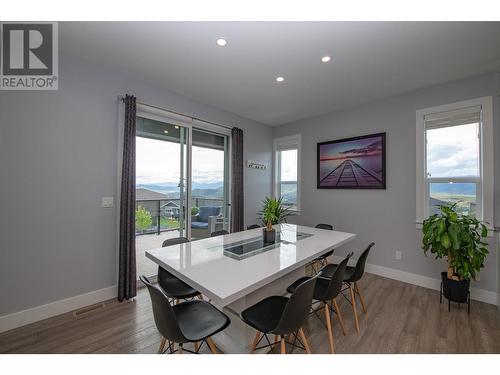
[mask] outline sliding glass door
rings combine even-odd
[[[156,266],[144,256],[145,251],[153,248],[160,247],[165,240],[176,237],[188,237],[188,182],[188,148],[190,129],[187,127],[156,119],[138,116],[137,120],[136,141],[136,246],[137,274],[153,275],[157,271]]]
[[[192,240],[209,237],[213,231],[224,229],[229,230],[229,136],[201,128],[194,128],[191,124],[144,112],[138,111],[136,137],[136,246],[137,274],[151,276],[156,274],[157,266],[145,257],[145,251],[154,248],[161,247],[165,240],[181,236]]]
[[[192,206],[191,229],[192,240],[209,237],[213,232],[221,230],[229,230],[229,215],[230,211],[229,196],[229,136],[196,128],[192,129],[192,170],[191,199]]]

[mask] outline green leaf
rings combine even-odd
[[[450,249],[451,247],[451,241],[449,236],[448,233],[444,233],[441,237],[441,243],[445,249]]]

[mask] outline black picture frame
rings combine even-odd
[[[377,133],[329,141],[317,143],[317,189],[386,189],[386,135],[385,131],[380,133]],[[336,144],[365,140],[372,138],[380,138],[381,146],[380,161],[381,167],[381,171],[375,175],[355,162],[349,159],[347,159],[334,169],[326,176],[321,177],[321,150],[322,146]],[[353,171],[353,175],[356,175],[353,170],[360,168],[367,173],[368,179],[370,179],[371,183],[365,185],[355,184],[350,185],[345,183],[339,184],[340,176],[335,185],[329,185],[324,182],[326,178],[335,179],[335,177],[329,177],[346,162],[350,162],[344,169],[348,166]]]

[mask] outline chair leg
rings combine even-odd
[[[285,340],[284,336],[281,336],[281,354],[286,354],[286,347]]]
[[[311,351],[306,337],[302,328],[300,328],[298,332],[300,337],[303,342],[304,346],[306,350],[306,353],[311,354]]]
[[[250,354],[254,353],[255,349],[260,338],[261,334],[259,331],[257,331],[251,346],[250,353]]]
[[[358,318],[356,308],[355,293],[354,293],[352,284],[349,284],[350,295],[351,299],[351,304],[355,320],[355,322],[356,332],[359,333],[359,331],[360,331]]]
[[[179,348],[177,353],[179,354],[183,354],[183,344],[179,344]]]
[[[274,335],[274,345],[276,345],[279,341],[279,337],[278,335]],[[274,346],[273,347],[274,349]]]
[[[360,291],[359,286],[357,283],[354,283],[354,286],[357,293],[359,297],[364,314],[365,312],[366,314],[366,308],[364,299]]]
[[[206,339],[208,346],[209,344],[210,349],[213,355],[214,354],[218,354],[218,351],[216,346],[213,341],[211,337],[209,337]]]
[[[166,338],[162,337],[160,344],[160,346],[158,350],[158,354],[162,354],[163,353],[166,342]]]
[[[327,327],[328,332],[328,336],[330,348],[330,351],[333,355],[335,351],[334,348],[334,342],[332,328],[331,324],[330,313],[328,305],[325,303],[324,307],[325,319]]]
[[[199,342],[195,342],[194,345],[196,353],[197,352],[199,351],[200,346]]]
[[[346,335],[346,331],[343,319],[339,308],[337,302],[335,298],[332,301],[338,319],[344,336]]]

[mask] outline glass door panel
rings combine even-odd
[[[224,229],[229,231],[230,227],[229,219],[230,215],[229,188],[229,163],[228,154],[229,140],[228,136],[193,128],[192,133],[192,151],[191,216],[191,236],[192,240],[210,237],[212,232]]]
[[[136,248],[137,270],[138,275],[144,274],[148,276],[155,275],[158,266],[145,257],[145,251],[154,248],[161,247],[163,242],[167,239],[182,236],[188,236],[187,229],[187,180],[188,144],[190,129],[176,124],[144,117],[137,117],[136,144]]]

